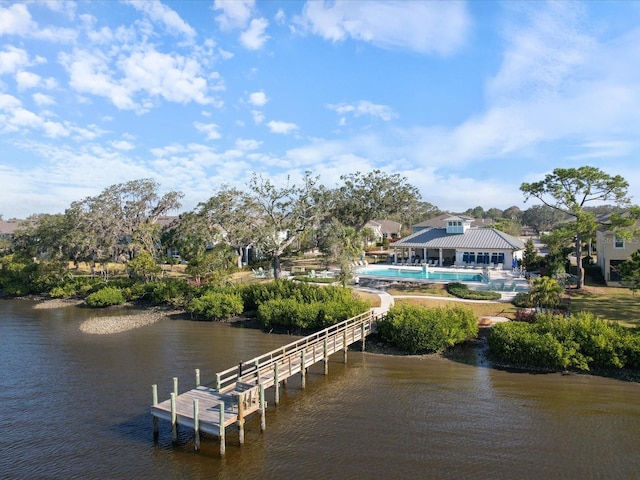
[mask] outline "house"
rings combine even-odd
[[[472,227],[473,219],[469,217],[450,215],[442,220],[444,227],[423,226],[412,234],[396,242],[392,246],[394,253],[394,262],[399,258],[410,260],[429,261],[435,261],[437,265],[446,266],[462,266],[491,264],[505,268],[510,269],[515,260],[521,259],[525,245],[522,240],[492,228]]]
[[[15,219],[8,220],[0,220],[0,237],[8,240],[13,242],[14,235],[16,230],[21,227],[25,220]]]
[[[377,241],[382,241],[385,239],[389,239],[389,241],[395,241],[401,237],[401,229],[402,225],[398,222],[390,220],[371,220],[365,224],[365,228],[368,228],[372,230]]]
[[[461,215],[457,215],[449,213],[445,213],[412,226],[412,232],[416,232],[428,228],[446,228],[448,219],[454,216],[459,217],[461,220],[470,222],[470,227],[474,228],[491,227],[495,222],[489,218],[477,219],[470,217]]]
[[[613,231],[604,226],[596,232],[596,240],[597,264],[600,268],[607,286],[617,286],[621,285],[621,278],[617,267],[631,256],[631,254],[640,249],[640,238],[636,237],[629,239],[625,239],[620,237]]]

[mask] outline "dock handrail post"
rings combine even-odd
[[[324,375],[328,375],[328,342],[326,336],[323,343],[323,347],[324,367]]]
[[[216,373],[216,390],[219,391],[220,391],[221,387],[221,377],[220,373]]]
[[[279,386],[278,368],[278,364],[276,361],[274,364],[274,401],[276,405],[279,404]]]
[[[177,395],[178,397],[178,377],[173,377],[173,391],[176,397]]]
[[[365,349],[365,343],[366,339],[365,330],[365,324],[364,321],[361,325],[361,345],[362,345],[361,349],[364,353]]]
[[[256,358],[255,362],[254,362],[256,370],[257,379],[257,383],[260,383],[260,375],[259,360]]]
[[[261,431],[265,432],[266,428],[266,410],[265,391],[264,384],[260,384],[259,387],[259,396],[261,416]]]
[[[224,402],[220,402],[219,407],[219,429],[220,451],[220,455],[223,456],[225,455],[225,415],[224,410],[225,412],[225,407]]]
[[[244,416],[244,404],[246,397],[246,392],[240,392],[238,395],[238,418],[237,423],[239,431],[239,443],[240,445],[244,444],[244,421],[245,423]]]
[[[300,370],[301,378],[301,388],[305,389],[306,385],[306,381],[305,360],[305,350],[303,349],[301,353],[301,372]]]
[[[343,333],[343,363],[347,364],[347,352],[348,348],[347,339],[347,330],[345,329]]]
[[[152,405],[155,407],[158,403],[158,399],[157,384],[153,384],[152,387]],[[158,421],[158,417],[154,415],[153,430],[154,440],[157,440],[159,434]]]
[[[172,439],[172,443],[176,444],[178,439],[177,434],[177,422],[176,399],[176,394],[173,392],[171,392],[170,402],[171,410],[171,417]]]
[[[196,388],[200,386],[200,369],[195,369],[195,373],[196,379],[195,384]]]
[[[200,444],[199,421],[199,402],[197,398],[193,400],[194,424],[194,433],[195,437],[194,442],[194,447],[195,451],[200,451]]]

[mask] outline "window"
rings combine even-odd
[[[614,248],[621,249],[625,248],[624,239],[619,237],[616,235],[614,239]]]

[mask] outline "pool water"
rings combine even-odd
[[[469,273],[455,272],[429,271],[425,273],[421,268],[420,270],[414,269],[413,270],[388,267],[379,267],[375,267],[365,269],[358,272],[361,275],[396,278],[412,280],[420,279],[425,280],[425,279],[449,281],[472,282],[483,282],[483,275],[480,273]]]

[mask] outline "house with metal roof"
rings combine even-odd
[[[472,218],[453,215],[444,219],[445,227],[425,227],[416,231],[412,234],[392,244],[394,263],[399,261],[420,262],[427,262],[441,266],[490,266],[511,269],[515,261],[521,259],[525,246],[522,240],[493,228],[472,227]]]

